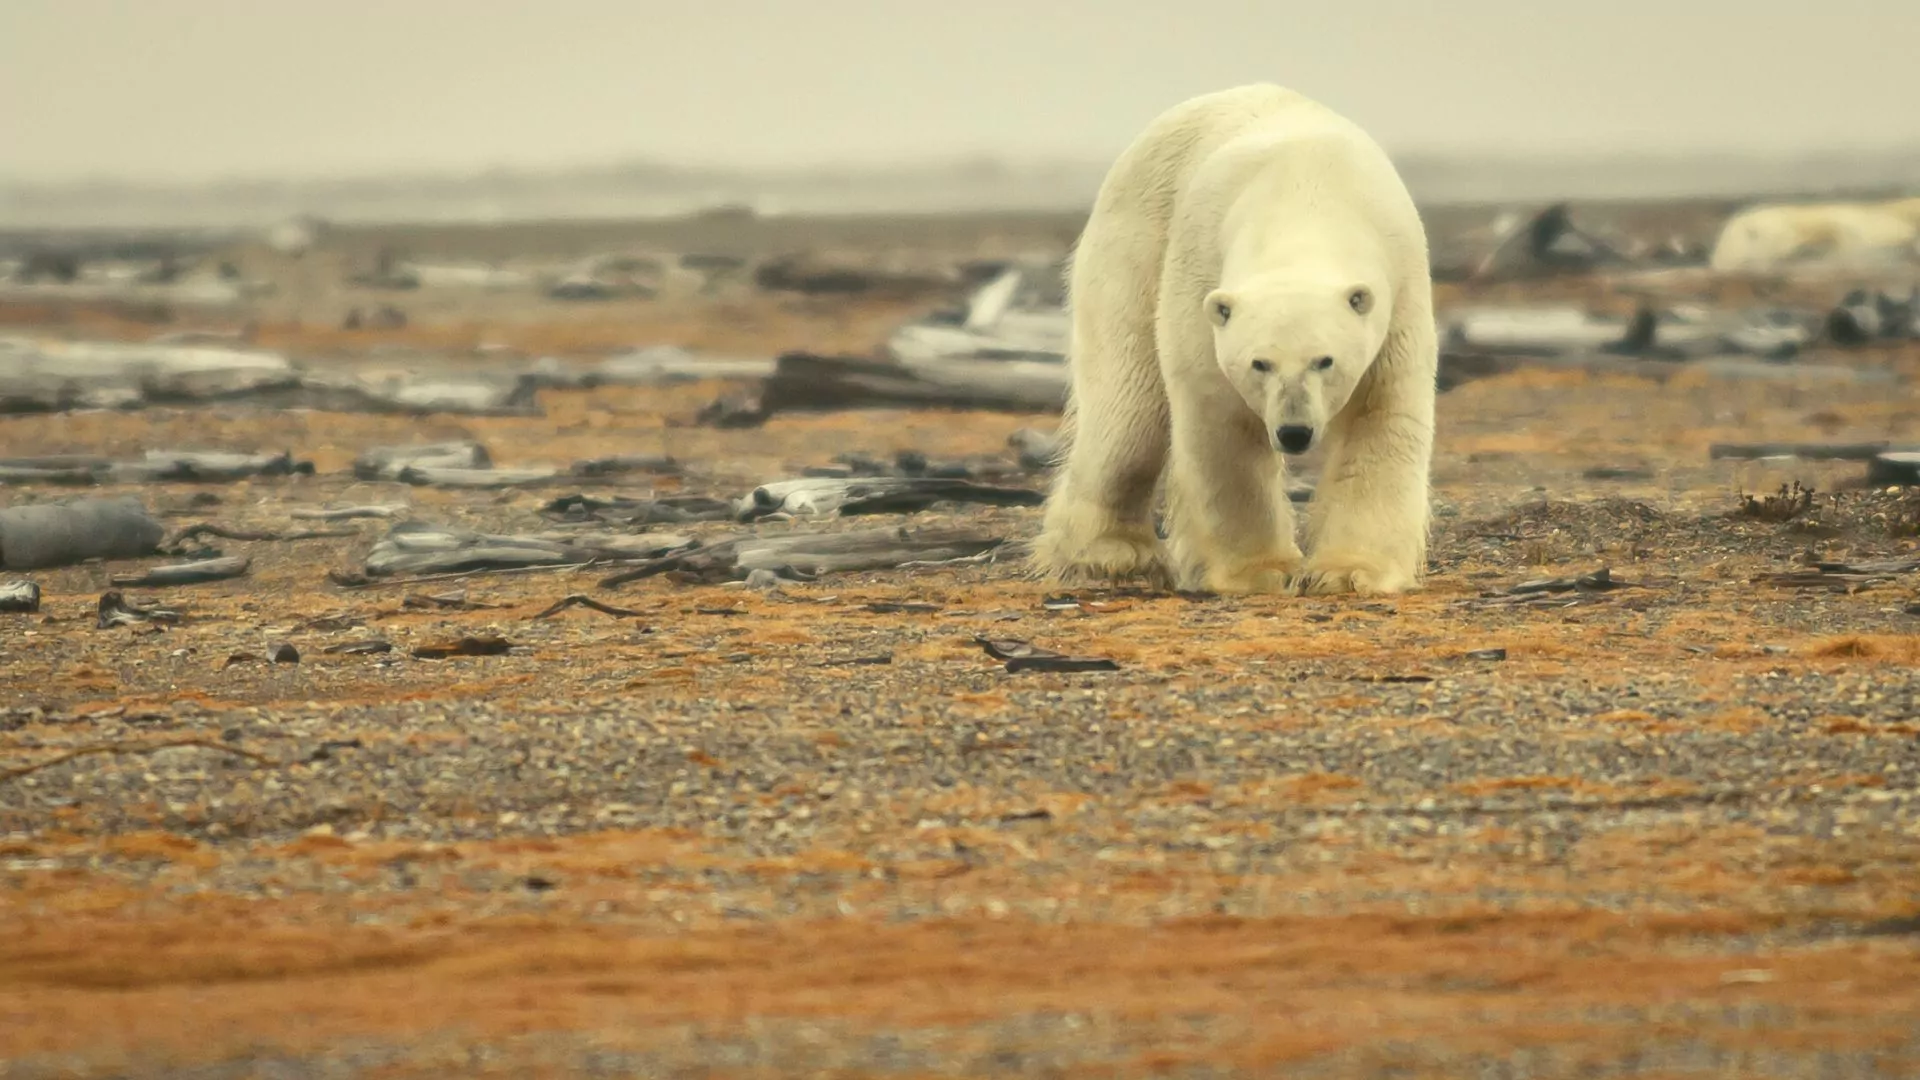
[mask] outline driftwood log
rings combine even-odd
[[[314,473],[313,463],[294,460],[290,453],[248,454],[212,451],[157,451],[148,451],[141,459],[126,461],[79,455],[61,455],[0,460],[0,484],[45,484],[84,485],[118,483],[219,483],[252,478]]]
[[[219,346],[154,343],[77,342],[0,338],[0,414],[59,412],[80,409],[137,409],[158,405],[250,404],[265,408],[307,407],[325,410],[405,414],[538,415],[536,395],[544,382],[533,373],[498,376],[468,373],[427,374],[370,370],[339,373],[307,370],[276,353]]]
[[[465,469],[487,469],[492,467],[491,455],[483,445],[470,441],[455,441],[406,446],[376,447],[362,452],[353,464],[354,477],[364,480],[397,480],[404,471],[410,468]]]
[[[1048,361],[941,359],[903,364],[792,351],[779,357],[773,373],[761,388],[760,407],[762,418],[779,413],[879,407],[908,407],[965,410],[1045,413],[1061,410],[1069,380],[1063,364]]]
[[[920,510],[943,501],[998,506],[1040,506],[1045,493],[1028,489],[980,484],[969,480],[934,477],[868,477],[852,479],[826,478],[800,478],[761,485],[740,500],[737,509],[739,520],[746,521],[781,513],[797,515],[904,513]]]
[[[621,496],[590,496],[580,492],[552,499],[540,511],[543,516],[558,522],[593,522],[633,526],[734,520],[738,508],[734,501],[699,495],[664,496],[656,499],[643,499]]]
[[[692,544],[689,538],[664,534],[580,534],[502,535],[418,522],[402,522],[392,527],[386,537],[375,543],[364,561],[367,576],[423,575],[585,564],[596,561],[657,558]]]
[[[111,578],[112,585],[123,588],[144,588],[167,587],[227,580],[244,576],[250,568],[250,558],[243,556],[224,556],[150,568],[143,573],[130,575],[116,575]]]
[[[1004,539],[966,530],[934,529],[915,532],[897,527],[868,530],[738,537],[676,553],[602,579],[599,587],[608,588],[673,571],[689,574],[701,580],[743,580],[757,569],[783,576],[811,576],[823,573],[891,569],[919,563],[939,563],[982,556],[1003,545]]]
[[[1761,460],[1771,458],[1791,458],[1810,461],[1828,460],[1851,461],[1870,461],[1893,448],[1885,442],[1869,443],[1715,443],[1709,447],[1710,460]]]

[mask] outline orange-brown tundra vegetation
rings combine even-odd
[[[1716,440],[1920,439],[1920,406],[1879,386],[1520,372],[1466,383],[1441,397],[1433,573],[1421,591],[1390,599],[1219,598],[1083,589],[1069,605],[1010,560],[824,576],[770,590],[658,577],[600,590],[603,567],[347,588],[327,572],[353,569],[388,522],[349,522],[353,536],[211,543],[254,561],[243,579],[128,594],[180,612],[173,626],[96,627],[96,601],[125,563],[41,571],[42,611],[0,617],[0,1076],[1149,1075],[1757,1077],[1920,1075],[1920,576],[1894,574],[1851,589],[1801,588],[1768,579],[1812,562],[1913,555],[1917,507],[1902,493],[1861,489],[1853,463],[1709,461]],[[846,452],[1003,456],[1008,433],[1052,417],[897,411],[781,416],[748,431],[690,424],[723,384],[543,391],[541,417],[471,418],[167,409],[13,417],[0,422],[0,456],[181,447],[289,450],[317,475],[136,489],[170,523],[284,529],[291,507],[401,501],[414,518],[501,532],[539,531],[556,486],[477,492],[353,480],[346,466],[368,445],[474,437],[505,467],[617,453],[671,453],[687,473],[614,488],[731,495]],[[453,349],[493,340],[565,356],[666,338],[725,352],[869,348],[911,305],[761,301],[757,307],[490,319],[483,309],[390,332],[344,333],[263,320],[258,341],[323,354],[385,341]],[[1009,673],[974,641],[980,634],[1116,662],[1112,673]],[[938,508],[911,518],[1026,540],[1035,510]],[[1798,480],[1817,494],[1784,521],[1743,513],[1741,499]],[[1622,588],[1513,593],[1513,585],[1604,568]],[[466,636],[504,638],[505,653],[426,660],[413,649]],[[1911,369],[1911,354],[1869,349],[1820,360]],[[624,609],[537,615],[576,592]],[[68,312],[88,335],[151,333]],[[761,531],[846,527],[770,521]],[[379,639],[388,652],[328,651]]]

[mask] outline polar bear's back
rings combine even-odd
[[[1272,155],[1281,143],[1314,140],[1337,146],[1371,142],[1350,121],[1302,93],[1272,84],[1252,84],[1197,96],[1168,109],[1156,116],[1122,153],[1109,172],[1095,204],[1098,210],[1124,210],[1165,221],[1172,217],[1174,204],[1203,171],[1219,171],[1225,159]]]
[[[1356,123],[1304,94],[1264,82],[1203,94],[1169,108],[1152,120],[1118,158],[1100,188],[1084,242],[1105,240],[1131,249],[1134,259],[1156,264],[1170,232],[1189,227],[1216,235],[1234,205],[1257,186],[1257,201],[1272,207],[1299,192],[1311,193],[1318,218],[1334,203],[1355,208],[1369,226],[1402,239],[1413,258],[1424,258],[1425,237],[1416,207],[1387,153]]]

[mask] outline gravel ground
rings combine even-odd
[[[1070,606],[1006,561],[839,576],[767,590],[654,579],[600,591],[596,569],[343,589],[325,572],[355,567],[385,522],[343,539],[217,544],[255,560],[244,580],[131,594],[182,612],[173,628],[95,628],[95,604],[116,564],[44,572],[42,613],[0,617],[0,1076],[933,1075],[1819,1077],[1920,1075],[1920,630],[1914,573],[1848,592],[1754,580],[1824,561],[1912,555],[1920,501],[1857,486],[1857,464],[1709,462],[1705,447],[1722,439],[1916,439],[1920,409],[1880,388],[1517,374],[1462,385],[1442,398],[1433,576],[1423,591],[1390,600],[1181,597],[1126,590],[1079,592]],[[547,392],[545,417],[460,421],[217,411],[17,418],[0,425],[0,454],[134,451],[171,444],[293,450],[320,476],[141,491],[172,523],[285,527],[291,506],[405,501],[418,519],[532,532],[553,489],[457,494],[339,477],[365,445],[472,435],[505,467],[615,452],[675,454],[692,468],[677,490],[726,495],[846,451],[994,456],[1029,417],[893,413],[782,418],[751,432],[678,426],[721,387]],[[981,634],[1117,663],[1101,674],[1009,673],[974,641]],[[938,508],[912,521],[1029,538],[1037,511]],[[1787,521],[1743,514],[1741,498],[1797,480],[1817,495]],[[505,637],[509,653],[431,661],[410,650],[470,634]],[[1605,569],[1619,588],[1515,593],[1515,585]],[[638,614],[536,614],[582,591]],[[379,638],[387,654],[328,654],[328,646]],[[1906,369],[1915,356],[1820,357]],[[850,522],[757,525],[762,531],[866,526]],[[259,659],[286,641],[299,663]]]

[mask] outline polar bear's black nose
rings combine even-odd
[[[1314,428],[1303,425],[1282,425],[1276,431],[1276,439],[1281,451],[1290,454],[1301,454],[1309,449],[1313,440]]]

